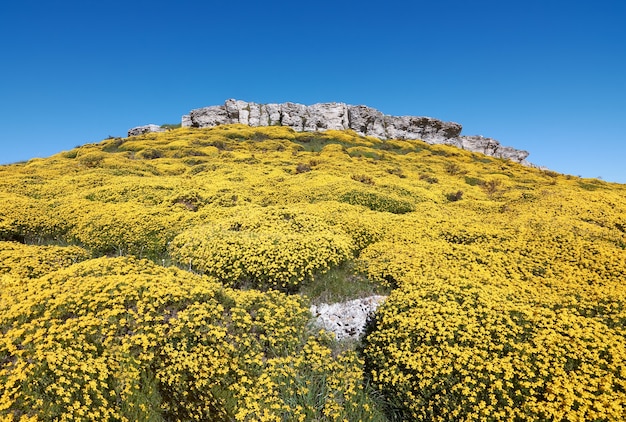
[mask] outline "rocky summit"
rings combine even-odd
[[[314,104],[309,106],[289,102],[278,104],[262,104],[232,99],[228,99],[224,105],[211,106],[192,110],[189,114],[182,116],[182,126],[199,128],[238,123],[253,126],[270,126],[277,125],[290,127],[297,131],[353,130],[359,134],[366,136],[372,136],[382,139],[419,139],[431,144],[442,144],[453,145],[466,150],[525,164],[529,164],[526,160],[529,152],[501,145],[497,140],[480,136],[461,136],[462,126],[454,122],[447,122],[428,117],[404,116],[394,116],[386,115],[376,109],[362,105],[350,105],[335,102]]]

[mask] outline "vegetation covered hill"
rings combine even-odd
[[[566,176],[444,146],[433,146],[417,141],[383,141],[349,132],[299,133],[287,128],[231,125],[205,129],[186,128],[81,146],[48,158],[0,167],[0,420],[235,420],[239,421],[328,420],[401,420],[444,421],[577,420],[620,421],[626,419],[626,186]],[[310,326],[309,303],[341,300],[383,291],[389,293],[361,345],[341,344]]]

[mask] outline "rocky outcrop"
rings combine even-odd
[[[150,124],[148,125],[140,126],[132,128],[128,130],[128,136],[136,136],[152,132],[165,132],[166,130],[158,125],[154,124]]]
[[[459,142],[458,146],[461,148],[469,151],[478,152],[498,158],[502,158],[506,159],[527,165],[529,165],[529,163],[525,161],[529,154],[527,151],[519,150],[512,147],[502,146],[497,140],[480,136],[461,136],[456,138]]]
[[[428,117],[402,116],[390,116],[370,107],[360,105],[356,106],[339,103],[319,103],[308,106],[290,102],[279,104],[261,104],[230,99],[223,105],[206,107],[193,110],[182,118],[182,127],[209,127],[225,124],[238,123],[254,126],[267,126],[278,125],[290,127],[297,131],[318,131],[351,129],[363,136],[373,136],[384,140],[391,139],[419,139],[431,144],[444,144],[453,145],[466,150],[506,159],[525,164],[528,152],[501,145],[497,140],[480,136],[461,136],[462,125],[456,123],[443,121]]]
[[[370,296],[370,297],[332,304],[323,304],[311,306],[310,310],[315,319],[315,323],[317,326],[335,334],[336,339],[340,340],[348,338],[357,339],[363,334],[368,319],[386,298],[386,296]]]

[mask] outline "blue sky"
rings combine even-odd
[[[190,109],[223,103],[228,97],[264,103],[289,101],[309,104],[334,101],[369,105],[391,115],[421,115],[462,123],[464,134],[494,137],[503,144],[530,151],[529,161],[564,173],[626,183],[626,23],[625,0],[423,1],[233,1],[58,1],[8,0],[0,3],[0,163],[8,163],[52,154],[111,136],[124,136],[130,127],[151,123],[177,123]]]

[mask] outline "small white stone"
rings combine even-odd
[[[362,335],[369,316],[373,314],[381,303],[386,299],[386,296],[377,295],[361,299],[352,300],[340,303],[315,305],[311,306],[310,310],[315,319],[315,324],[321,328],[334,333],[338,340],[349,338],[357,339]]]

